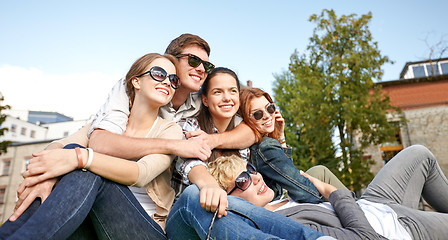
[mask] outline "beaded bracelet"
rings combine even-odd
[[[280,143],[281,144],[286,143],[286,140],[284,136],[283,138],[279,138],[278,140]]]

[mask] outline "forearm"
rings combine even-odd
[[[329,201],[330,201],[345,231],[355,232],[354,233],[359,236],[362,236],[366,239],[379,239],[379,236],[372,227],[366,218],[364,213],[351,195],[350,191],[344,189],[340,189],[332,192],[329,197]]]
[[[215,179],[211,175],[208,171],[205,166],[201,165],[196,165],[198,166],[193,167],[190,172],[189,171],[188,177],[191,183],[197,185],[199,189],[201,189],[205,186],[215,185],[219,188],[219,185]]]
[[[256,142],[256,137],[252,129],[242,122],[234,129],[230,131],[217,134],[211,134],[210,136],[212,140],[210,144],[212,149],[216,148],[225,149],[241,149],[248,148]]]
[[[98,153],[94,151],[92,162],[88,170],[98,175],[115,182],[125,185],[132,185],[136,183],[139,175],[139,171],[137,163],[135,162]],[[87,149],[81,149],[82,153],[82,157],[84,165],[87,163],[88,157],[88,153]],[[69,153],[69,155],[76,157],[73,153]],[[73,160],[77,162],[77,159]]]
[[[47,147],[46,146],[44,150],[62,149],[65,146],[63,145],[62,144],[62,143],[55,141],[53,142],[51,142]]]
[[[154,154],[174,154],[177,143],[182,140],[163,139],[141,138],[134,138],[112,133],[105,130],[97,129],[92,134],[88,145],[97,152],[108,155],[126,159],[139,159],[147,155]]]

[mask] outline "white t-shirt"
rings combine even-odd
[[[146,187],[139,187],[129,186],[129,188],[136,198],[143,208],[148,214],[149,216],[153,216],[153,215],[156,211],[156,206],[155,202],[151,199],[146,191]],[[146,137],[147,138],[150,134],[154,127],[157,123],[159,119],[159,117],[157,117],[157,118],[149,131]]]

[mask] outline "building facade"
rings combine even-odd
[[[28,161],[32,158],[32,154],[43,150],[51,141],[41,141],[39,142],[14,143],[9,146],[6,153],[0,155],[0,218],[2,223],[8,219],[13,212],[17,198],[17,194],[16,192],[23,179],[21,173],[25,171]]]
[[[68,136],[74,133],[88,122],[88,119],[72,121],[72,118],[67,117],[59,113],[53,112],[24,111],[16,110],[11,110],[6,112],[7,116],[5,121],[1,125],[2,128],[8,128],[4,135],[0,137],[0,141],[25,142],[32,142],[63,138]]]
[[[376,83],[382,86],[383,91],[389,95],[392,105],[400,107],[402,111],[402,116],[407,122],[400,125],[400,130],[396,136],[396,141],[378,146],[371,146],[366,153],[366,158],[372,159],[375,163],[372,168],[372,172],[376,173],[397,153],[404,148],[416,144],[420,144],[429,148],[434,154],[438,160],[443,172],[448,176],[448,136],[448,58],[429,61],[411,62],[406,64],[400,76],[400,80]],[[390,119],[393,121],[398,121],[398,119]]]
[[[23,180],[21,173],[25,171],[28,161],[32,158],[32,154],[43,150],[51,141],[65,137],[73,133],[86,124],[89,120],[83,120],[73,121],[69,118],[61,114],[52,112],[20,111],[10,111],[1,127],[9,128],[4,135],[0,137],[0,141],[10,141],[13,143],[8,146],[6,153],[0,154],[0,224],[7,220],[13,212],[17,198],[17,190],[20,184]]]

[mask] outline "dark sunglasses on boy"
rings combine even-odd
[[[229,195],[233,193],[236,189],[240,189],[240,190],[244,191],[249,188],[252,183],[252,179],[250,176],[250,174],[254,175],[257,173],[256,169],[251,163],[247,163],[247,171],[244,171],[241,173],[239,175],[235,180],[235,187],[227,194]]]
[[[156,66],[154,66],[148,71],[141,74],[135,77],[140,77],[146,74],[149,74],[153,80],[157,81],[158,82],[162,82],[168,77],[172,88],[175,89],[179,88],[180,84],[180,80],[178,76],[174,74],[168,75],[168,74],[163,68]]]
[[[207,61],[204,61],[200,58],[199,57],[192,54],[180,54],[175,57],[179,58],[187,56],[188,58],[188,64],[192,67],[196,68],[197,67],[202,63],[204,67],[206,73],[207,73],[211,72],[214,68],[215,66],[211,63]]]
[[[264,116],[264,112],[266,112],[262,110],[258,110],[250,114],[256,121],[261,120]],[[269,103],[265,108],[267,113],[272,115],[273,114],[275,113],[276,109],[276,105],[273,103]]]

